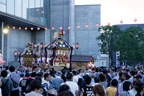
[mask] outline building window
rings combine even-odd
[[[7,0],[7,13],[14,15],[14,0]]]
[[[21,0],[15,0],[15,15],[21,17],[23,17],[21,15],[22,11],[21,8],[22,10],[21,5],[22,5],[21,2],[22,4]]]

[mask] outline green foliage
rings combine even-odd
[[[101,32],[101,34],[98,38],[97,36],[97,40],[101,40],[102,43],[100,51],[104,54],[108,54],[110,59],[111,59],[112,51],[120,51],[120,56],[119,60],[121,61],[125,61],[129,63],[134,64],[137,62],[144,62],[144,30],[140,27],[135,27],[133,26],[123,31],[117,26],[102,26],[99,28],[99,32]]]
[[[123,31],[119,34],[119,38],[117,38],[117,42],[115,44],[116,49],[119,50],[121,55],[120,56],[119,60],[122,61],[126,61],[130,63],[134,63],[133,64],[136,62],[143,62],[144,57],[143,53],[144,55],[144,30],[140,27],[135,27],[133,26]]]

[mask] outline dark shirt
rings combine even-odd
[[[24,91],[26,94],[26,87],[28,86],[28,82],[27,81],[29,80],[25,79],[22,79],[20,82],[19,86],[20,86],[22,90],[22,94],[24,95]]]
[[[92,92],[93,87],[91,86],[86,86],[83,90],[83,96],[94,96],[93,91]]]

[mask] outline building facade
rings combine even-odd
[[[65,35],[64,37],[66,41],[72,45],[73,44],[79,43],[79,49],[75,50],[74,49],[74,54],[81,55],[88,55],[93,56],[93,57],[95,61],[98,56],[100,56],[100,46],[98,46],[98,42],[95,38],[101,34],[98,31],[98,27],[95,27],[97,23],[100,27],[100,16],[101,12],[100,11],[100,6],[102,5],[75,5],[75,0],[0,0],[0,26],[1,30],[0,35],[3,39],[0,39],[0,50],[2,50],[4,56],[4,60],[5,60],[7,64],[12,64],[13,61],[16,61],[16,58],[14,56],[14,51],[16,51],[20,49],[24,50],[25,46],[26,43],[30,42],[35,43],[42,42],[46,44],[49,44],[53,39],[54,31],[55,33],[58,29],[60,32],[60,26],[65,31]],[[9,26],[8,30],[8,34],[3,34],[3,29],[8,27],[6,26]],[[88,24],[88,28],[84,27]],[[54,26],[54,30],[50,29]],[[43,29],[48,28],[48,31]],[[81,28],[77,29],[77,27],[78,26]],[[19,30],[19,27],[21,27],[21,30]],[[25,30],[25,27],[27,27],[27,30]],[[38,31],[37,28],[41,28]],[[70,27],[70,30],[67,28]],[[30,29],[33,28],[33,30]]]

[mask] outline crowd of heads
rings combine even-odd
[[[9,86],[10,93],[9,91],[9,96],[15,96],[10,94],[16,94],[15,90],[21,93],[17,96],[31,96],[28,94],[32,94],[31,92],[39,93],[39,96],[47,96],[46,94],[58,96],[89,96],[87,95],[94,96],[119,96],[117,95],[125,96],[122,94],[131,94],[134,89],[134,94],[138,96],[143,96],[144,94],[144,83],[143,69],[129,68],[122,69],[120,68],[91,68],[83,70],[82,69],[78,70],[75,69],[71,70],[65,69],[67,68],[57,71],[56,71],[52,68],[43,68],[36,66],[32,68],[20,67],[22,68],[16,68],[16,70],[14,66],[6,66],[2,68],[1,73],[1,79],[2,79],[0,83],[1,86],[4,86],[4,79],[9,79],[11,82],[8,83],[12,83],[12,88],[11,90]],[[13,85],[15,84],[13,83],[18,83],[18,85]],[[3,89],[2,90],[2,94],[4,94]],[[17,82],[16,78],[19,78]],[[48,88],[47,89],[47,90],[44,89]],[[3,88],[5,87],[0,87]]]

